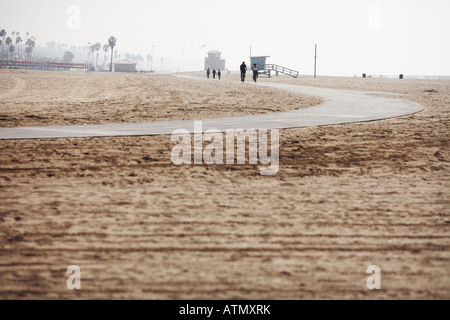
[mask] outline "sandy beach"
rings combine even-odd
[[[275,90],[253,87],[245,87],[230,81],[223,81],[215,85],[205,82],[196,82],[167,75],[125,74],[70,72],[58,72],[1,70],[0,77],[0,127],[107,124],[112,123],[135,123],[155,121],[188,120],[239,116],[287,111],[310,107],[322,103],[321,99],[289,93],[281,93]]]
[[[174,144],[168,136],[0,141],[0,299],[289,299],[450,299],[450,154],[448,130],[450,122],[450,81],[435,80],[326,77],[313,78],[301,76],[298,80],[286,77],[260,78],[261,82],[277,82],[329,88],[392,92],[394,97],[422,103],[427,110],[411,116],[365,123],[280,130],[280,169],[278,175],[262,177],[258,165],[203,165],[175,166],[170,160]],[[88,74],[80,73],[0,70],[0,127],[67,125],[200,119],[268,113],[306,108],[322,103],[321,99],[278,90],[241,84],[235,74],[225,75],[221,81],[197,81],[165,75]],[[82,274],[82,290],[67,290],[67,268],[70,264],[80,266]],[[381,267],[382,290],[367,290],[367,269],[371,264]]]

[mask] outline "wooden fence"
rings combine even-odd
[[[17,69],[24,69],[47,70],[66,70],[77,69],[88,70],[88,64],[84,63],[60,63],[44,61],[39,62],[33,61],[16,61],[0,60],[0,68]]]

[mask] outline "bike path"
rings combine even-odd
[[[0,140],[27,139],[43,139],[66,138],[136,136],[168,135],[177,129],[184,129],[194,133],[194,121],[202,120],[202,132],[211,129],[216,129],[220,131],[239,129],[247,130],[252,129],[284,129],[343,124],[381,120],[414,114],[425,110],[424,106],[417,103],[400,99],[377,96],[373,94],[387,94],[380,92],[374,92],[330,89],[274,83],[259,83],[255,85],[319,97],[325,100],[324,104],[306,109],[275,113],[237,117],[160,122],[152,122],[125,124],[114,124],[63,126],[0,128]],[[200,78],[185,76],[180,77],[198,80]]]

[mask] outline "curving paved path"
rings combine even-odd
[[[209,129],[216,129],[223,131],[230,129],[282,129],[324,125],[331,125],[380,120],[409,115],[423,111],[424,107],[417,103],[403,100],[370,95],[382,92],[369,92],[318,88],[274,83],[261,83],[257,86],[264,86],[323,98],[326,102],[321,105],[306,109],[277,113],[229,118],[205,119],[202,124],[203,132]],[[161,135],[170,134],[177,129],[186,129],[194,133],[194,120],[186,121],[154,122],[131,124],[119,124],[68,126],[34,127],[0,128],[0,140],[58,138],[96,137]],[[183,78],[200,79],[187,76]]]

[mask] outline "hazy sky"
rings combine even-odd
[[[174,71],[202,70],[205,51],[202,47],[205,43],[207,50],[220,50],[229,70],[237,70],[242,61],[248,61],[251,46],[253,55],[270,55],[268,62],[278,64],[298,70],[303,74],[312,74],[314,63],[314,45],[318,43],[318,73],[325,75],[349,75],[365,73],[369,74],[450,75],[450,0],[320,0],[312,1],[290,0],[143,0],[14,0],[2,2],[0,14],[0,27],[9,31],[20,31],[23,36],[27,31],[37,37],[37,42],[43,44],[52,40],[78,46],[96,42],[106,43],[109,36],[115,36],[118,40],[118,49],[122,55],[126,52],[147,56],[153,47],[155,69],[160,67],[160,58],[164,57],[164,68]]]

